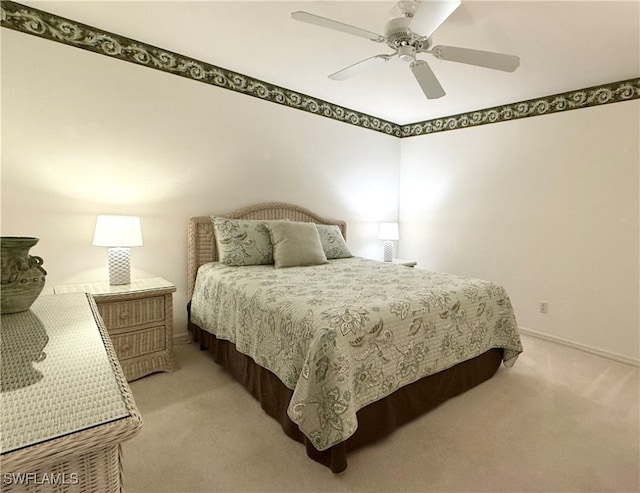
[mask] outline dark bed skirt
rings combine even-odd
[[[371,404],[357,412],[358,429],[349,439],[324,451],[318,451],[287,415],[287,408],[293,393],[274,374],[258,365],[249,357],[237,351],[232,343],[218,338],[189,322],[189,329],[195,341],[200,343],[201,349],[212,353],[215,361],[222,366],[258,400],[266,413],[278,421],[288,436],[305,445],[307,454],[312,459],[324,465],[337,474],[347,468],[347,452],[388,435],[402,425],[428,412],[447,400],[468,390],[491,378],[499,368],[502,358],[502,349],[492,349],[477,357],[398,389],[387,397]]]

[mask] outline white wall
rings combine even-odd
[[[374,255],[381,248],[376,238],[377,221],[397,219],[400,143],[398,139],[128,63],[3,29],[2,34],[2,235],[32,235],[41,239],[31,252],[43,257],[48,274],[45,294],[57,284],[108,279],[105,249],[90,245],[97,213],[141,215],[145,246],[132,249],[132,272],[135,277],[163,276],[179,287],[174,299],[176,334],[186,331],[186,228],[188,216],[230,212],[236,208],[264,201],[283,201],[298,204],[321,214],[349,221],[348,242],[355,254]]]
[[[502,284],[509,290],[520,327],[637,362],[639,355],[639,141],[640,101],[635,101],[602,106],[402,140],[400,199],[401,242],[399,256],[417,260],[422,268],[490,279]],[[548,300],[548,315],[538,313],[540,300]]]
[[[521,327],[634,360],[638,360],[638,165],[639,101],[635,101],[401,140],[98,55],[3,29],[2,36],[2,235],[33,235],[42,239],[32,252],[44,257],[48,275],[46,293],[56,284],[107,279],[106,251],[90,244],[97,213],[137,214],[142,217],[145,246],[132,250],[133,276],[164,276],[179,286],[175,299],[176,333],[185,332],[186,224],[188,216],[224,212],[259,201],[286,200],[349,222],[349,244],[356,255],[380,256],[380,244],[376,239],[377,221],[397,219],[399,189],[401,233],[398,256],[418,260],[420,267],[493,279],[505,285],[511,295]],[[540,299],[550,302],[547,316],[537,312]]]

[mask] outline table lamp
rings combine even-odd
[[[116,215],[98,215],[94,234],[93,243],[94,246],[104,246],[108,247],[109,282],[112,285],[130,284],[130,247],[143,245],[140,218],[136,216]]]
[[[391,262],[393,255],[393,241],[399,240],[399,232],[398,223],[394,222],[383,222],[379,224],[378,239],[384,240],[384,262]]]

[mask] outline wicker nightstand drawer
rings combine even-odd
[[[147,329],[116,335],[111,335],[111,339],[118,357],[121,361],[143,355],[165,350],[165,330],[164,326],[158,326]]]
[[[165,315],[165,300],[164,296],[157,296],[155,297],[129,300],[118,302],[102,302],[98,301],[98,309],[108,329],[116,329],[124,327],[129,327],[164,321]]]

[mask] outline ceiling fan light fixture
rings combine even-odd
[[[415,60],[416,50],[414,46],[410,45],[405,45],[398,48],[398,53],[399,59],[405,62],[411,62]]]

